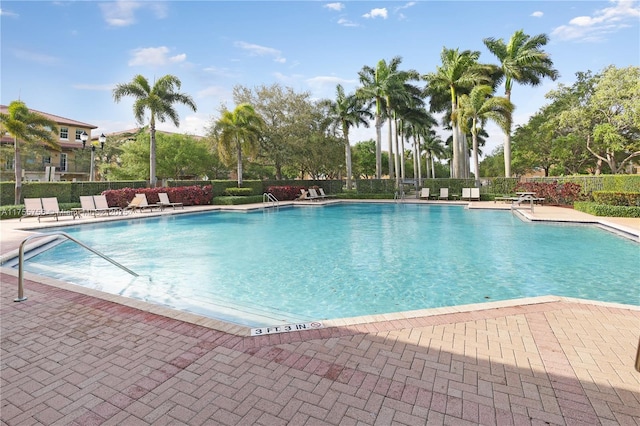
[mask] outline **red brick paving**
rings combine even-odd
[[[471,425],[481,424],[546,425],[640,425],[640,374],[633,369],[640,328],[640,309],[563,301],[415,318],[258,337],[241,337],[34,282],[26,281],[27,302],[14,303],[17,279],[2,273],[0,402],[2,425],[160,425],[171,424],[208,425],[406,425],[434,424]]]

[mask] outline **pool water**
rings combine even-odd
[[[461,206],[367,203],[291,208],[249,212],[217,212],[177,215],[73,227],[62,230],[143,276],[135,279],[74,243],[66,242],[25,261],[25,270],[98,289],[253,327],[359,316],[546,295],[554,295],[640,305],[639,244],[592,226],[524,222],[507,211],[470,211]]]

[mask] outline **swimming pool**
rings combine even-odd
[[[76,245],[66,242],[26,260],[26,271],[243,325],[258,327],[547,295],[554,295],[640,305],[640,285],[637,279],[638,244],[592,226],[528,223],[504,211],[469,211],[460,206],[444,206],[409,204],[345,204],[317,207],[300,207],[250,212],[217,212],[176,215],[63,228],[65,232],[144,276],[135,279]]]

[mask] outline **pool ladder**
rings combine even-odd
[[[18,297],[13,301],[18,302],[24,301],[28,298],[24,296],[24,247],[27,242],[32,239],[56,236],[62,236],[88,250],[118,267],[128,273],[138,278],[139,275],[107,256],[63,232],[55,232],[52,233],[32,235],[23,240],[19,248],[19,264],[18,287]]]
[[[279,207],[279,201],[273,194],[264,192],[266,193],[263,193],[263,203],[271,203],[271,206],[274,207]]]

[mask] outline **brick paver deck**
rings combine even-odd
[[[640,308],[563,299],[548,302],[418,317],[256,337],[244,337],[127,306],[92,296],[28,280],[25,285],[28,301],[15,303],[17,279],[13,274],[0,273],[0,357],[0,418],[3,425],[280,425],[494,425],[640,425],[640,373],[633,368],[640,335]]]

